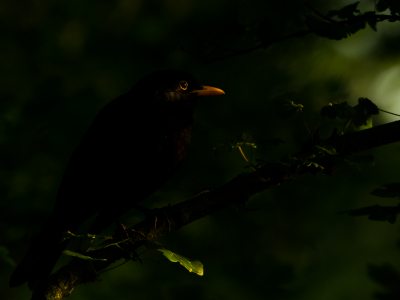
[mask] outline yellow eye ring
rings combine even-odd
[[[188,82],[186,81],[181,81],[179,84],[181,89],[183,90],[187,90],[188,88]]]

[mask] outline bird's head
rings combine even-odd
[[[136,84],[134,89],[140,89],[141,92],[152,95],[152,99],[163,102],[192,102],[201,96],[207,96],[224,94],[223,90],[216,88],[207,86],[203,86],[198,83],[195,77],[183,71],[173,70],[164,70],[160,71],[157,71],[143,78]]]

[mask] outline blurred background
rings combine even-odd
[[[229,54],[221,48],[247,49],[259,42],[284,36],[302,29],[303,14],[312,12],[299,1],[245,0],[168,0],[158,1],[122,0],[98,1],[2,0],[0,4],[0,223],[0,299],[29,299],[31,293],[26,286],[10,289],[7,284],[14,264],[20,260],[50,213],[62,174],[70,156],[95,116],[106,103],[129,90],[138,79],[158,69],[182,69],[196,76],[201,84],[218,87],[227,92],[225,96],[204,98],[197,107],[191,145],[185,162],[177,174],[160,190],[142,204],[152,208],[180,202],[207,188],[224,184],[241,173],[250,171],[237,152],[215,157],[213,148],[242,134],[252,135],[254,142],[279,137],[286,143],[277,148],[259,147],[252,151],[244,149],[248,157],[270,160],[299,151],[300,145],[296,140],[308,140],[308,134],[301,118],[280,119],[274,109],[273,98],[289,91],[295,101],[304,105],[304,114],[310,128],[315,128],[321,120],[320,109],[329,103],[345,101],[354,106],[359,97],[367,97],[383,109],[400,113],[400,27],[399,23],[379,22],[375,33],[370,27],[344,40],[334,41],[312,35],[283,41],[247,54],[203,64],[206,60]],[[384,292],[383,288],[370,278],[372,266],[382,266],[388,263],[400,270],[399,225],[370,221],[365,217],[353,218],[336,212],[377,204],[396,205],[398,201],[369,195],[372,190],[383,184],[400,181],[400,145],[396,143],[367,152],[376,156],[376,166],[344,167],[332,177],[318,175],[313,178],[304,175],[289,183],[251,197],[248,207],[262,209],[251,212],[240,206],[230,207],[159,239],[165,247],[182,255],[199,260],[204,264],[204,277],[191,274],[178,264],[169,262],[156,253],[143,254],[143,264],[131,262],[100,275],[103,281],[77,286],[69,299],[271,299],[344,300],[373,299],[375,292]],[[323,14],[355,1],[309,1]],[[121,220],[130,227],[144,217],[139,212],[131,211]],[[342,123],[326,122],[321,125],[321,137],[328,137],[335,126],[342,127]],[[394,116],[380,114],[373,119],[374,126],[396,120]],[[374,10],[374,1],[363,0],[358,7],[363,11]],[[146,146],[137,141],[145,153]]]

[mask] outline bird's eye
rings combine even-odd
[[[187,90],[188,86],[188,82],[184,81],[181,81],[179,84],[181,89],[183,90]]]

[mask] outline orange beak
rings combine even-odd
[[[225,94],[226,93],[222,90],[218,88],[207,86],[201,86],[204,88],[201,90],[195,90],[190,93],[195,93],[199,96],[209,96]]]

